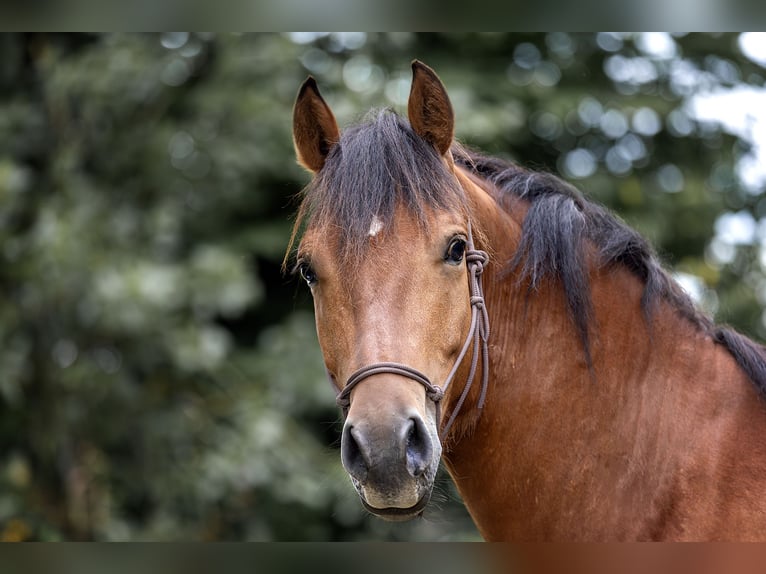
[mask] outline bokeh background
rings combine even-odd
[[[340,420],[319,354],[307,289],[280,269],[298,193],[309,177],[295,162],[291,139],[291,107],[300,82],[312,73],[342,126],[358,120],[370,107],[389,106],[405,114],[413,57],[435,68],[447,86],[456,112],[458,137],[467,145],[566,177],[595,200],[607,205],[650,239],[681,282],[707,311],[761,341],[766,337],[765,95],[766,41],[758,34],[471,34],[353,33],[233,34],[167,33],[159,34],[0,34],[0,540],[475,540],[479,538],[445,472],[440,474],[436,499],[422,520],[392,525],[366,515],[342,469],[338,452]]]

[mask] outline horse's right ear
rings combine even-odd
[[[440,79],[432,69],[418,60],[413,60],[412,65],[413,76],[408,104],[408,116],[413,130],[420,136],[434,146],[441,155],[445,155],[451,146],[454,135],[454,113],[446,89]]]
[[[302,165],[314,173],[318,172],[323,166],[328,153],[333,145],[337,144],[340,138],[339,130],[334,115],[320,94],[316,82],[313,77],[309,76],[302,85],[298,93],[293,111],[293,139],[298,161]]]

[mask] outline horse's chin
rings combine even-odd
[[[427,491],[416,504],[410,507],[406,508],[393,507],[379,508],[372,506],[366,502],[360,494],[360,499],[363,506],[367,511],[384,520],[392,522],[402,522],[414,519],[422,514],[430,499],[431,492]]]

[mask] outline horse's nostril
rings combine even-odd
[[[369,468],[369,462],[363,451],[364,445],[360,445],[357,435],[356,429],[351,425],[346,424],[343,429],[341,441],[341,457],[343,465],[352,477],[361,482],[366,479]]]
[[[341,441],[341,457],[343,465],[352,478],[361,483],[371,480],[377,481],[390,479],[397,481],[407,476],[420,477],[431,467],[434,450],[433,444],[424,422],[418,417],[399,420],[390,426],[381,428],[376,432],[365,425],[355,425],[348,421],[343,430]]]
[[[405,449],[407,470],[411,476],[418,477],[422,475],[430,465],[433,453],[433,449],[432,442],[428,433],[422,420],[419,418],[411,418],[408,422],[409,428],[406,434],[406,440]]]

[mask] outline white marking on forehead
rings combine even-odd
[[[375,214],[372,219],[370,228],[368,233],[370,237],[375,237],[381,230],[383,226],[382,221]]]

